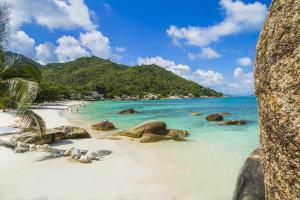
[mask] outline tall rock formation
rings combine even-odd
[[[255,84],[259,110],[260,126],[260,138],[262,154],[262,163],[265,185],[266,199],[273,200],[277,199],[284,200],[300,200],[300,0],[273,0],[265,23],[259,38],[256,49],[255,72]]]

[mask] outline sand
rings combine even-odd
[[[192,175],[191,170],[186,165],[183,170],[180,158],[170,152],[161,151],[159,147],[165,143],[147,144],[140,144],[128,139],[117,140],[97,139],[102,136],[101,133],[92,133],[93,138],[89,139],[72,140],[54,145],[58,148],[64,149],[75,146],[81,149],[104,150],[109,150],[113,153],[103,157],[98,161],[94,161],[90,164],[84,164],[70,161],[65,158],[60,158],[42,161],[36,161],[40,153],[32,152],[21,154],[16,154],[12,151],[0,146],[0,199],[20,199],[24,200],[41,199],[60,199],[65,200],[90,199],[113,200],[172,200],[176,199],[185,200],[201,199],[198,193],[193,193],[198,190],[192,186],[187,182],[183,181],[188,174]],[[87,127],[90,125],[77,119],[62,117],[62,110],[67,109],[71,105],[75,105],[80,102],[67,102],[62,105],[48,106],[42,106],[33,110],[43,117],[47,124],[48,128],[64,125],[75,125],[79,126],[84,125]],[[3,126],[9,126],[13,124],[15,119],[10,113],[1,114],[0,118]],[[65,115],[73,116],[70,111],[64,111]],[[207,196],[207,199],[214,199]]]

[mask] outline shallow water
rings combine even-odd
[[[78,113],[82,118],[91,123],[97,122],[106,119],[113,122],[117,126],[118,130],[123,130],[141,123],[148,120],[160,120],[165,122],[169,128],[174,128],[187,130],[190,134],[191,142],[176,142],[170,141],[153,144],[148,148],[158,148],[162,154],[169,155],[174,155],[176,166],[174,166],[174,174],[172,174],[172,169],[170,169],[168,176],[178,176],[177,180],[183,183],[178,185],[184,189],[187,194],[183,194],[188,199],[187,195],[190,195],[191,199],[195,199],[203,197],[203,199],[230,199],[232,195],[240,168],[246,158],[259,144],[258,133],[258,120],[256,99],[253,97],[239,97],[200,99],[169,100],[147,101],[106,101],[94,102],[80,108]],[[218,112],[228,112],[231,114],[224,119],[243,119],[248,120],[248,124],[241,126],[223,126],[208,122],[204,119],[207,114]],[[118,110],[133,108],[141,113],[129,115],[119,115]],[[201,112],[202,116],[191,116],[190,112]]]

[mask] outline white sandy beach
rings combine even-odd
[[[65,149],[74,146],[81,149],[102,150],[111,150],[112,154],[105,156],[99,161],[94,161],[90,164],[75,163],[63,158],[41,161],[36,161],[39,153],[33,152],[21,154],[17,154],[10,150],[0,146],[0,200],[20,199],[24,200],[41,199],[61,199],[65,200],[88,199],[119,200],[173,200],[175,199],[186,200],[202,199],[199,197],[207,197],[204,199],[217,199],[218,195],[222,193],[216,194],[212,190],[207,194],[199,193],[200,188],[183,181],[192,176],[193,166],[184,166],[180,163],[181,158],[167,151],[166,152],[160,151],[160,145],[164,145],[163,143],[149,144],[138,144],[127,139],[117,140],[97,139],[99,133],[93,133],[93,138],[89,139],[80,139],[53,145],[57,148]],[[61,116],[60,112],[75,102],[69,102],[62,106],[47,106],[40,109],[33,109],[44,118],[47,124],[48,128],[64,125],[73,125],[82,126],[84,122],[76,120],[68,120]],[[0,117],[2,126],[9,126],[13,124],[15,118],[8,113],[1,113]]]

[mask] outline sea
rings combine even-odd
[[[196,197],[203,195],[204,199],[231,199],[241,167],[245,160],[253,150],[259,147],[259,136],[257,104],[255,96],[248,96],[246,97],[203,98],[167,100],[123,101],[100,101],[90,103],[80,108],[78,113],[82,119],[91,123],[107,120],[113,122],[118,129],[118,131],[127,129],[149,120],[159,120],[165,122],[168,128],[182,129],[186,130],[190,133],[189,142],[163,141],[154,144],[154,148],[158,148],[162,154],[167,152],[175,155],[180,164],[177,166],[182,169],[180,172],[181,180],[185,187],[189,187]],[[247,125],[220,125],[216,123],[206,121],[205,117],[210,113],[230,112],[229,116],[224,116],[224,120],[237,119],[247,120]],[[134,109],[140,113],[123,115],[117,113],[121,110],[130,108]],[[201,116],[192,116],[190,112],[200,112]],[[178,170],[174,170],[174,176],[178,176]]]

